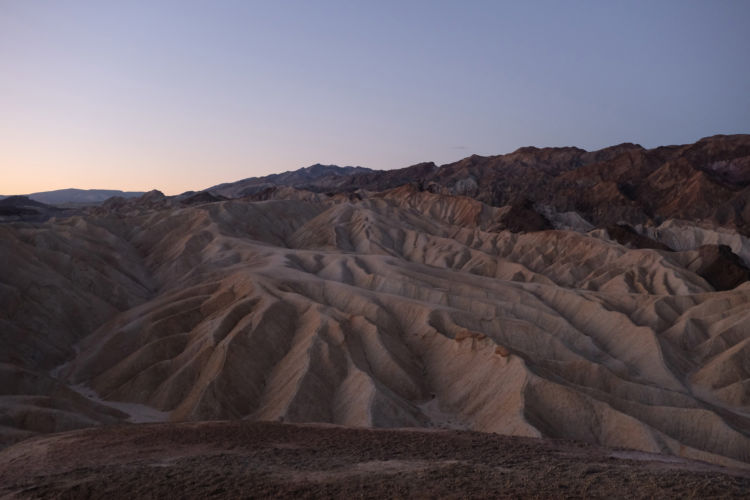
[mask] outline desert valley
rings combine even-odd
[[[0,199],[0,447],[1,494],[55,495],[74,486],[52,481],[35,493],[28,477],[47,477],[105,443],[171,440],[164,450],[189,440],[180,434],[203,424],[207,435],[246,421],[248,433],[340,433],[358,439],[360,428],[430,430],[422,439],[499,442],[511,435],[539,457],[556,447],[591,447],[587,456],[655,462],[677,475],[688,469],[725,479],[737,495],[750,489],[750,294],[750,135],[710,136],[693,144],[646,149],[629,143],[589,152],[576,148],[524,148],[501,156],[473,156],[442,166],[426,163],[391,171],[317,165],[293,172],[238,181],[174,197],[154,191],[139,196],[110,198],[102,203],[59,208],[23,197]],[[430,465],[427,455],[391,470],[377,452],[359,475],[429,474],[464,462]],[[329,475],[302,474],[300,482],[319,485],[342,480],[329,470],[357,463],[349,455],[345,461],[325,465]],[[709,492],[710,482],[691,484],[689,490],[643,490],[638,494]],[[302,494],[305,489],[251,489],[253,494]],[[346,490],[318,490],[321,494],[362,494],[348,480]],[[391,497],[410,491],[382,490]],[[76,439],[89,444],[70,448]],[[563,492],[538,490],[541,496]]]

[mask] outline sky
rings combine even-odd
[[[750,133],[750,0],[439,1],[133,0],[0,0],[0,194],[19,194],[72,187],[133,190],[159,189],[168,195],[319,163],[392,169],[430,160],[442,165],[470,155],[504,154],[523,146],[576,146],[591,150],[631,141],[647,147],[689,143],[713,134]]]

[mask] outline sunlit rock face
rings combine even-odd
[[[637,204],[642,186],[667,185],[661,174],[628,190],[628,205],[611,204],[617,216],[642,211],[619,226],[593,202],[585,214],[560,203],[555,192],[542,208],[533,188],[499,207],[483,201],[484,182],[477,176],[475,197],[453,194],[450,187],[429,189],[429,179],[386,189],[311,191],[282,186],[237,199],[221,199],[219,193],[182,200],[154,193],[93,208],[81,215],[38,223],[17,222],[0,224],[0,434],[3,445],[37,434],[125,421],[247,419],[385,427],[454,427],[524,436],[565,438],[723,463],[750,462],[750,284],[746,283],[748,246],[740,211],[722,227],[716,220],[689,218],[691,208],[674,211],[675,218],[656,220],[657,210]],[[679,148],[647,151],[631,144],[597,152],[522,150],[507,156],[523,168],[535,168],[552,183],[589,179],[581,171],[605,172],[595,165],[630,161],[646,179],[662,168],[639,158],[656,155],[670,165]],[[727,157],[729,139],[719,138],[714,159],[701,144],[683,147],[680,158],[713,166],[698,176],[742,197],[743,188],[717,179],[722,172],[736,183],[743,163]],[[471,157],[462,165],[469,173],[482,170],[484,159]],[[437,183],[443,168],[423,164],[420,169]],[[544,168],[526,165],[531,157],[545,159]],[[591,174],[603,191],[609,180]],[[375,174],[353,172],[346,179]]]

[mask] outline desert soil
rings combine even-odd
[[[252,497],[447,498],[604,498],[708,498],[745,498],[750,496],[750,473],[670,456],[602,448],[569,441],[515,437],[467,431],[402,429],[396,430],[349,428],[334,426],[233,421],[174,424],[140,424],[88,429],[29,439],[0,452],[0,495],[4,498],[220,498]]]

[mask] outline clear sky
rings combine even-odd
[[[690,142],[717,133],[750,133],[750,0],[550,1],[318,1],[0,0],[0,194],[14,194],[71,187],[140,190],[156,188],[170,194],[268,173],[291,170],[319,162],[384,169],[404,167],[422,161],[451,162],[474,153],[484,155],[506,153],[524,145],[599,148],[627,141],[650,147]]]

